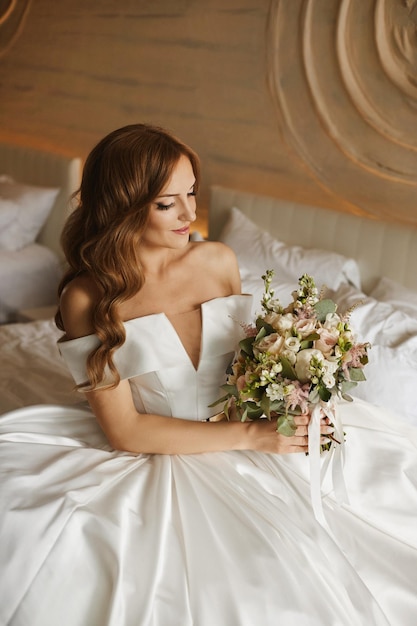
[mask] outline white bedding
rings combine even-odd
[[[0,250],[0,323],[14,321],[19,310],[24,308],[28,308],[52,305],[56,303],[57,297],[57,289],[62,273],[62,267],[57,255],[47,247],[36,243],[32,243],[17,251]]]
[[[25,406],[41,404],[49,404],[72,405],[85,403],[83,394],[73,391],[74,383],[70,374],[59,353],[57,342],[62,333],[56,327],[54,321],[50,319],[27,323],[11,324],[0,326],[0,348],[1,370],[2,374],[0,378],[0,414],[13,409]]]

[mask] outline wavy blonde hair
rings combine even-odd
[[[101,296],[94,309],[92,319],[94,330],[100,341],[100,346],[90,354],[87,360],[87,370],[88,382],[79,386],[93,389],[103,380],[106,365],[111,372],[114,386],[121,380],[111,356],[125,342],[125,330],[117,311],[119,304],[136,294],[144,282],[143,268],[140,263],[140,243],[146,228],[151,204],[167,184],[180,157],[185,156],[190,160],[196,180],[195,191],[199,188],[200,174],[199,159],[193,150],[163,128],[146,124],[135,124],[123,127],[108,134],[92,150],[85,162],[80,188],[73,196],[78,200],[76,207],[67,220],[61,236],[62,247],[69,266],[58,288],[59,297],[67,284],[77,276],[87,273],[97,285]],[[58,329],[65,330],[59,308],[55,320]]]

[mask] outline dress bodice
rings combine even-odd
[[[126,342],[115,352],[114,361],[122,380],[129,379],[136,408],[139,412],[154,413],[169,416],[200,420],[208,418],[220,409],[207,406],[218,398],[220,393],[219,387],[224,382],[226,370],[233,357],[239,341],[243,336],[242,325],[250,320],[251,306],[251,295],[232,295],[211,300],[201,304],[201,331],[200,359],[197,368],[193,363],[172,323],[164,313],[153,314],[124,322],[126,333]],[[77,384],[86,382],[86,359],[90,352],[100,344],[96,334],[59,343],[60,350]],[[107,371],[102,386],[110,383],[111,379]]]

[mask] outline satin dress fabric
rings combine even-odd
[[[303,454],[277,455],[240,451],[183,455],[134,454],[112,450],[89,409],[51,405],[28,407],[7,413],[0,418],[1,491],[0,564],[1,585],[0,624],[11,626],[270,626],[415,626],[417,620],[417,432],[396,416],[359,400],[339,405],[346,434],[344,476],[350,502],[338,503],[330,487],[323,486],[323,508],[331,533],[316,521],[311,506],[308,457]],[[220,396],[219,388],[250,314],[250,296],[228,296],[203,303],[200,363],[195,369],[169,319],[163,313],[126,321],[126,342],[115,355],[121,378],[129,378],[137,410],[200,421],[218,411],[208,406]],[[85,380],[85,358],[99,340],[92,336],[61,343],[61,351],[77,383]]]

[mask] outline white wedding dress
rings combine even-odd
[[[0,417],[1,491],[0,563],[1,575],[0,624],[6,626],[411,626],[417,625],[417,452],[415,431],[397,418],[358,400],[339,407],[346,434],[344,476],[350,503],[339,504],[324,488],[323,508],[331,533],[317,522],[311,508],[308,455],[270,455],[254,452],[225,452],[175,456],[122,453],[111,449],[89,409],[41,405],[15,411]],[[127,340],[116,356],[121,377],[130,379],[137,410],[196,420],[205,419],[217,411],[207,406],[220,396],[219,386],[242,333],[240,322],[247,320],[252,300],[246,296],[232,296],[203,303],[201,353],[198,369],[194,367],[176,331],[164,313],[126,321]],[[77,382],[85,379],[85,358],[98,340],[93,335],[60,344],[63,355]]]

